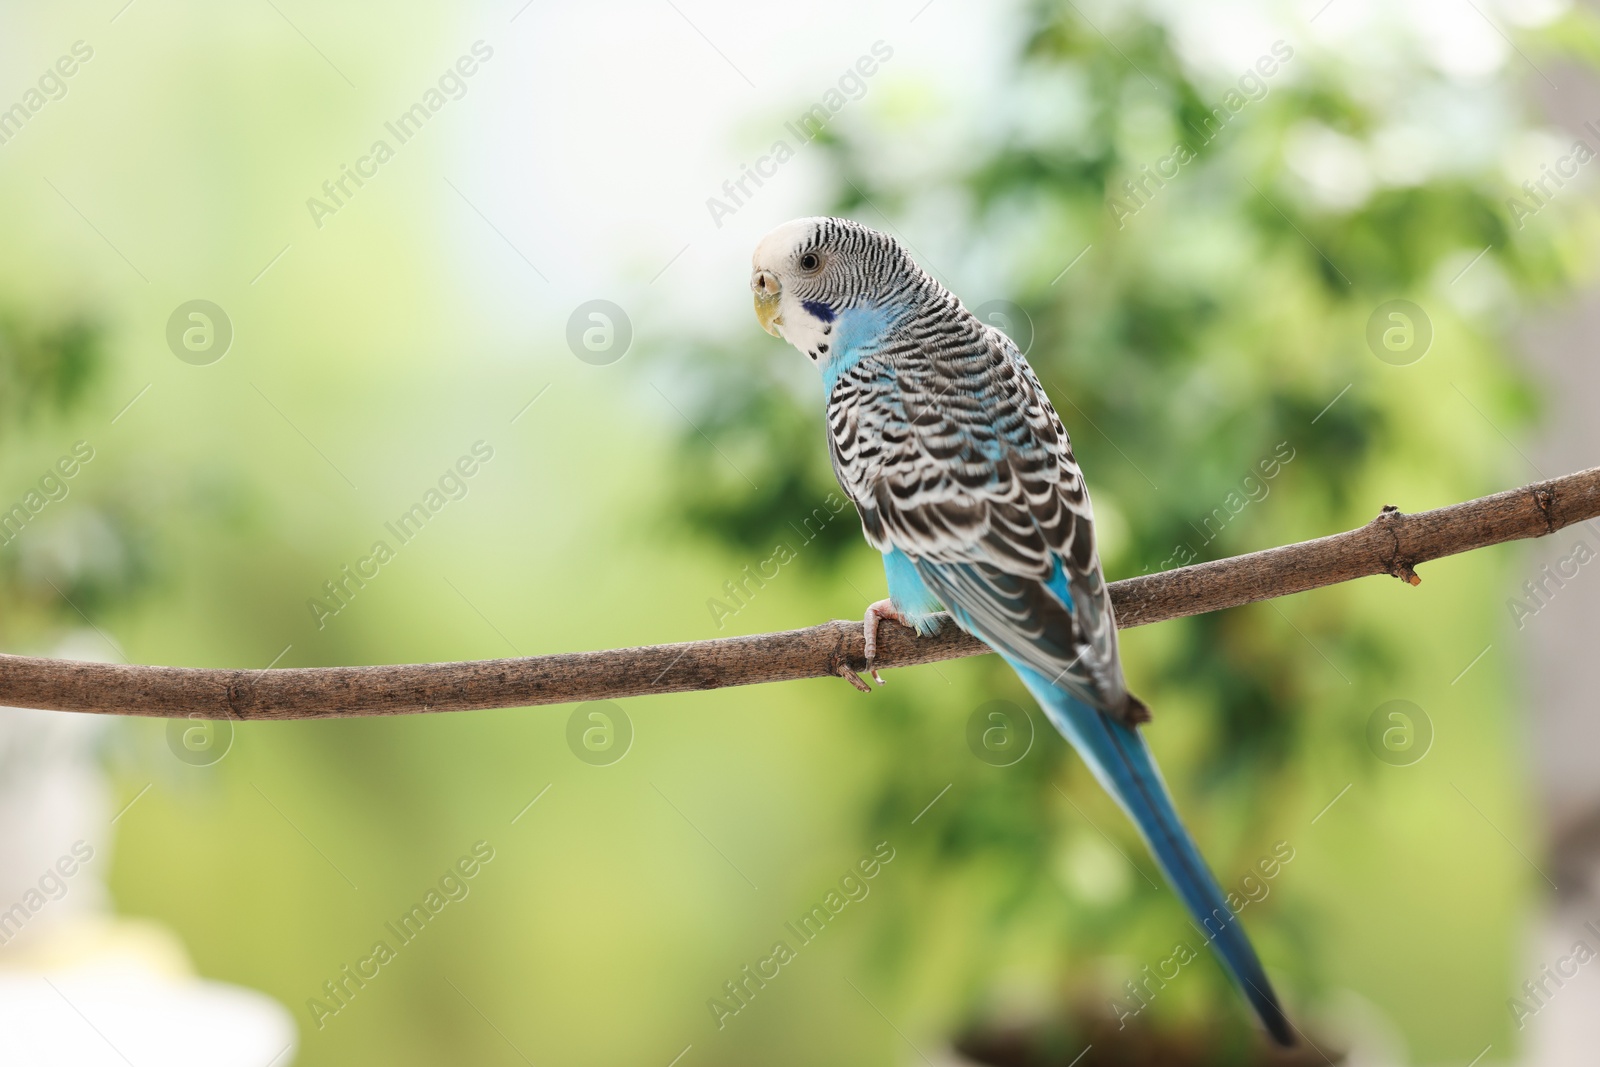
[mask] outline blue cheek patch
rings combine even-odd
[[[802,307],[815,318],[825,323],[832,323],[836,317],[833,308],[824,302],[807,300],[802,302]]]

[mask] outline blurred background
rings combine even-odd
[[[676,0],[607,5],[109,2],[0,5],[0,641],[6,652],[187,666],[290,667],[488,658],[758,633],[860,614],[884,580],[827,468],[815,371],[756,325],[747,296],[749,250],[770,227],[798,215],[840,213],[897,234],[972,309],[1013,334],[1043,378],[1089,474],[1108,576],[1126,577],[1359,526],[1386,504],[1419,511],[1592,466],[1600,455],[1595,163],[1600,150],[1600,40],[1593,15],[1555,0],[1178,4],[873,2],[804,9]],[[1244,1010],[1199,942],[1130,827],[1000,664],[988,657],[899,671],[869,698],[831,680],[570,707],[292,724],[131,721],[9,710],[0,715],[0,1012],[18,1063],[372,1064],[1225,1064],[1265,1061]],[[1593,1063],[1600,1029],[1600,794],[1592,680],[1600,529],[1592,525],[1426,565],[1419,588],[1380,578],[1124,633],[1130,681],[1157,711],[1147,733],[1191,826],[1309,1040],[1292,1063],[1544,1065]],[[809,940],[789,927],[833,892],[849,901]]]

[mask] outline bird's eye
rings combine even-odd
[[[819,256],[815,253],[811,252],[807,252],[800,257],[799,264],[802,270],[809,272],[817,270],[821,262]]]

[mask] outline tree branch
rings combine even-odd
[[[864,669],[861,623],[837,620],[799,630],[667,645],[500,660],[413,665],[255,670],[199,669],[95,663],[0,655],[0,705],[123,715],[249,720],[284,720],[517,707],[710,689],[836,675],[841,666]],[[1408,515],[1389,505],[1366,526],[1329,537],[1110,583],[1119,627],[1137,626],[1279,597],[1376,574],[1390,574],[1417,585],[1416,565],[1441,557],[1518,539],[1544,536],[1569,525],[1600,516],[1600,468],[1593,469],[1441,509]],[[951,625],[924,639],[893,623],[882,624],[877,665],[881,668],[907,666],[984,653],[988,648]]]

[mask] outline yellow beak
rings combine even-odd
[[[778,327],[783,325],[780,313],[781,293],[781,285],[771,271],[759,270],[754,273],[751,284],[756,315],[764,330],[774,337],[781,337]]]
[[[764,330],[775,337],[781,337],[778,327],[782,325],[780,310],[780,298],[778,294],[765,294],[757,291],[754,296],[754,306],[756,315]]]

